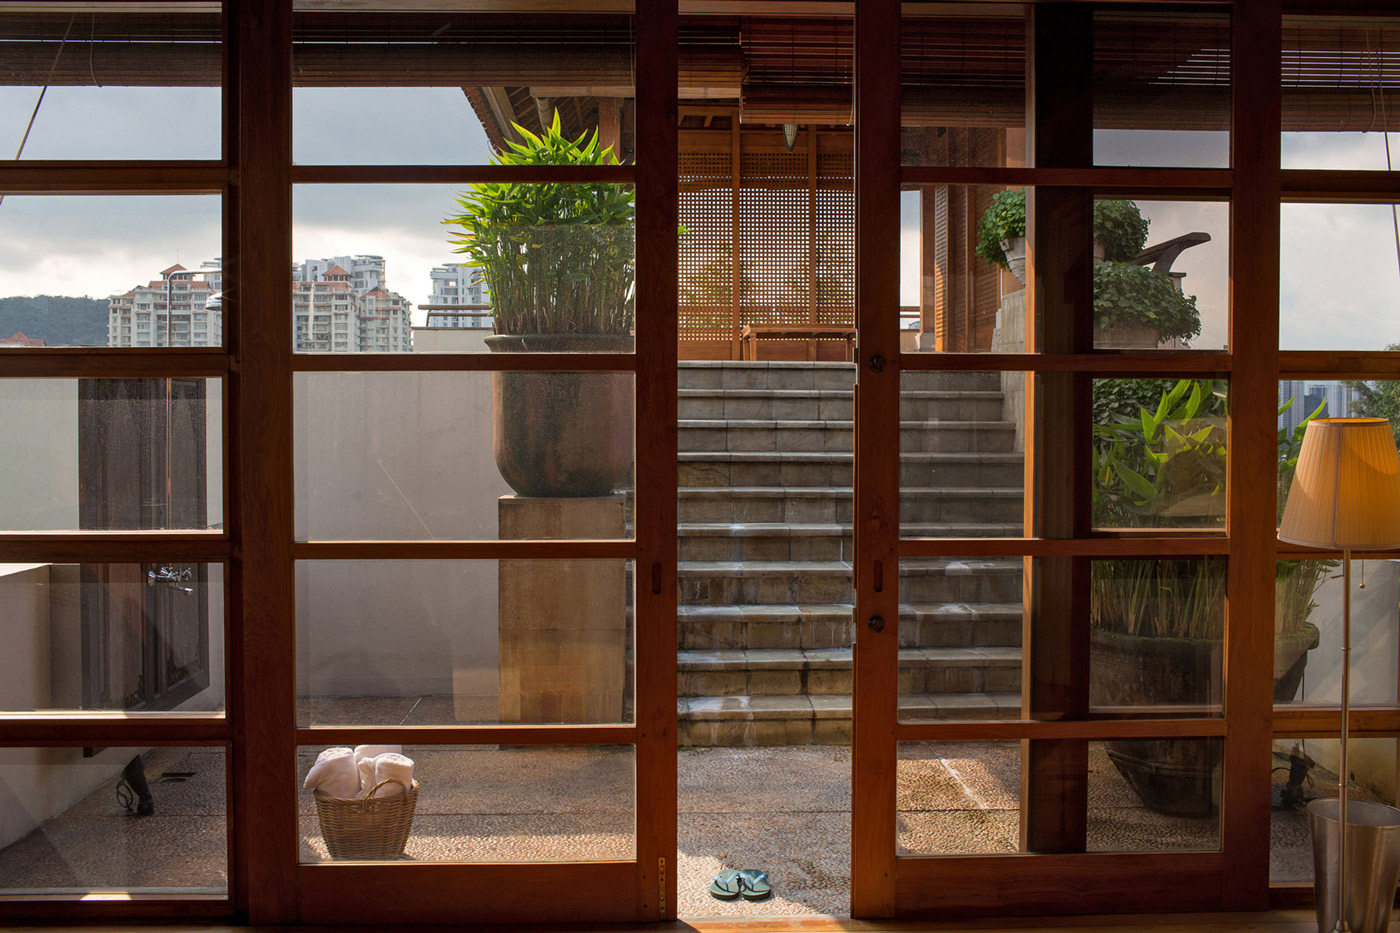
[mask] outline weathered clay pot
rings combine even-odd
[[[1157,328],[1149,324],[1118,324],[1105,327],[1094,326],[1094,348],[1099,349],[1154,349],[1159,345],[1160,339]]]
[[[624,481],[632,467],[634,445],[633,384],[629,373],[539,371],[493,373],[493,443],[496,462],[503,478],[518,495],[531,497],[570,498],[607,496]],[[631,352],[633,337],[609,335],[496,335],[485,339],[492,352]]]
[[[1021,236],[999,241],[1011,272],[1020,283],[1025,284],[1026,278],[1025,268],[1026,264],[1026,252],[1025,237]]]
[[[1207,705],[1220,703],[1222,642],[1218,640],[1139,637],[1095,629],[1091,634],[1091,706]],[[1218,805],[1222,742],[1212,739],[1192,738],[1184,739],[1142,739],[1105,741],[1105,750],[1117,769],[1149,809],[1170,815],[1200,817],[1210,816]],[[1307,624],[1298,634],[1276,638],[1274,702],[1289,702],[1296,693],[1307,661],[1307,651],[1318,644],[1318,629]]]

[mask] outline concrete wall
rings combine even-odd
[[[491,377],[485,373],[299,373],[295,381],[296,531],[298,539],[496,539],[498,499],[510,491],[499,475],[492,452]],[[445,695],[457,692],[494,693],[498,690],[497,564],[493,561],[414,562],[300,562],[297,573],[298,693],[303,696],[384,696]]]
[[[76,530],[78,521],[78,427],[77,380],[68,379],[7,379],[0,381],[0,511],[0,531]]]

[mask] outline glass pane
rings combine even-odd
[[[1324,560],[1279,561],[1277,567],[1275,670],[1275,703],[1335,706],[1340,702],[1344,582],[1340,558]],[[1398,697],[1395,658],[1400,651],[1397,640],[1397,607],[1400,603],[1400,562],[1393,560],[1352,560],[1351,620],[1352,624],[1351,702],[1361,704],[1394,705]]]
[[[633,376],[628,373],[361,373],[296,374],[294,379],[296,527],[298,540],[374,539],[621,538],[631,536],[630,494],[633,487]]]
[[[1210,13],[1098,12],[1094,18],[1094,159],[1095,165],[1229,167],[1231,94],[1230,21],[1228,15]]]
[[[923,185],[901,192],[901,352],[1023,352],[1026,348],[1026,213],[1024,189],[1002,189],[992,186]]]
[[[1091,597],[1090,704],[1098,708],[1190,707],[1194,715],[1218,715],[1221,708],[1226,566],[1224,559],[1096,560],[1091,565]]]
[[[902,160],[905,165],[936,166],[1024,166],[1026,162],[1025,108],[1026,84],[1026,20],[1022,8],[1011,5],[980,5],[975,16],[965,10],[947,15],[925,15],[929,4],[905,4],[906,14],[902,26]]]
[[[1339,741],[1335,739],[1275,739],[1271,750],[1271,831],[1270,882],[1314,882],[1314,867],[1307,806],[1314,799],[1336,798],[1339,792],[1337,776]],[[1348,741],[1349,801],[1359,800],[1388,805],[1396,805],[1396,740],[1392,738],[1352,739]]]
[[[39,11],[32,9],[0,13],[0,61],[6,62],[5,86],[0,87],[0,150],[4,159],[220,159],[222,81],[221,18],[218,10],[122,9],[118,12]],[[92,246],[90,230],[84,246]]]
[[[1020,851],[1021,744],[1017,742],[912,742],[899,744],[897,767],[897,842],[900,855],[1008,854]]]
[[[222,709],[224,704],[224,566],[172,561],[144,564],[0,564],[0,610],[5,616],[8,650],[0,663],[0,710],[15,711],[68,709],[169,711]]]
[[[1386,170],[1396,167],[1389,150],[1400,140],[1386,137],[1400,129],[1400,113],[1384,99],[1400,90],[1400,19],[1289,17],[1284,20],[1282,65],[1283,99],[1282,166],[1287,169],[1343,169]]]
[[[165,894],[228,894],[228,878],[225,749],[218,747],[99,748],[0,748],[0,891],[10,895],[80,894],[121,891],[150,896]]]
[[[421,185],[298,186],[294,191],[293,222],[294,274],[294,346],[298,352],[409,352],[496,351],[631,352],[634,308],[634,194],[631,186],[610,184],[501,184],[473,186]],[[453,259],[454,252],[464,252],[465,262]]]
[[[1225,381],[1182,379],[1095,379],[1093,385],[1093,524],[1103,528],[1224,528],[1227,469],[1226,420],[1228,385]]]
[[[632,566],[625,560],[378,560],[374,561],[304,561],[297,563],[298,721],[299,725],[448,725],[456,723],[620,723],[632,721]]]
[[[636,118],[634,33],[631,15],[558,15],[480,14],[447,10],[378,12],[336,11],[325,5],[297,17],[294,29],[293,155],[298,163],[347,164],[484,164],[496,153],[513,160],[521,155],[508,146],[530,141],[524,133],[542,134],[558,113],[561,132],[571,140],[598,133],[600,148],[609,147],[620,162],[633,162]]]
[[[901,605],[899,666],[900,716],[902,720],[986,719],[1017,718],[1021,710],[1021,642],[1023,613],[1022,558],[925,559],[907,558],[900,561],[900,601]]]
[[[1217,850],[1220,846],[1220,792],[1224,744],[1220,738],[1197,739],[1136,739],[1089,743],[1089,801],[1087,851],[1146,852],[1182,850]]]
[[[0,227],[0,346],[100,346],[143,347],[222,345],[221,264],[222,222],[218,196],[47,196],[5,195]]]
[[[1024,522],[1024,373],[928,372],[905,371],[901,375],[901,464],[900,533],[905,538],[1021,536]]]
[[[223,526],[222,381],[179,377],[175,379],[0,379],[0,462],[6,482],[0,488],[0,531],[29,531],[201,529]]]
[[[851,708],[851,399],[854,366],[836,362],[691,361],[680,368],[679,623],[682,745],[848,744],[850,740]]]
[[[558,862],[635,859],[635,753],[631,746],[412,746],[401,748],[412,767],[386,771],[379,760],[377,774],[393,773],[410,779],[417,789],[410,795],[387,795],[382,787],[376,796],[387,802],[367,816],[347,822],[345,800],[305,788],[299,791],[301,863],[352,859],[476,862]],[[298,776],[306,779],[324,746],[301,746],[298,750]],[[346,765],[352,784],[356,779],[353,759]]]
[[[1389,204],[1286,204],[1281,205],[1280,349],[1288,350],[1387,350],[1400,344],[1400,338],[1392,328],[1378,324],[1385,318],[1377,312],[1400,290],[1400,266],[1397,262],[1394,206]]]
[[[1137,200],[1096,200],[1094,204],[1094,296],[1095,312],[1094,347],[1101,349],[1224,349],[1228,344],[1228,267],[1229,205],[1222,202],[1180,202]]]

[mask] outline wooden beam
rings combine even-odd
[[[637,171],[632,164],[587,166],[489,165],[300,165],[292,167],[293,184],[440,184],[511,183],[534,184],[559,183],[584,184],[634,184]]]
[[[1137,719],[1113,720],[1060,720],[901,722],[896,733],[900,742],[946,742],[969,741],[977,742],[1031,740],[1095,740],[1141,738],[1217,737],[1225,735],[1226,727],[1224,719]]]
[[[395,744],[432,746],[455,745],[630,745],[636,742],[639,730],[633,725],[599,724],[541,725],[459,725],[445,726],[331,725],[327,724],[296,729],[296,741],[299,746],[354,746],[368,744]]]
[[[637,356],[626,353],[522,353],[499,354],[485,352],[475,353],[296,353],[289,364],[294,372],[467,372],[528,371],[608,372],[625,372],[637,369]]]
[[[506,540],[414,541],[398,540],[322,541],[297,542],[291,546],[294,560],[456,560],[515,559],[545,560],[568,559],[574,560],[635,559],[638,549],[635,541],[622,539],[574,540]]]

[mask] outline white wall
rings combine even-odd
[[[296,503],[296,533],[299,540],[496,538],[498,497],[510,493],[496,467],[492,451],[491,378],[488,373],[298,373],[294,384]],[[452,694],[455,671],[458,691],[494,694],[498,688],[497,570],[495,561],[417,562],[350,562],[299,563],[297,574],[298,693],[303,696],[403,696]]]
[[[13,531],[40,530],[70,530],[78,527],[77,381],[70,379],[0,379],[0,501],[0,530]]]

